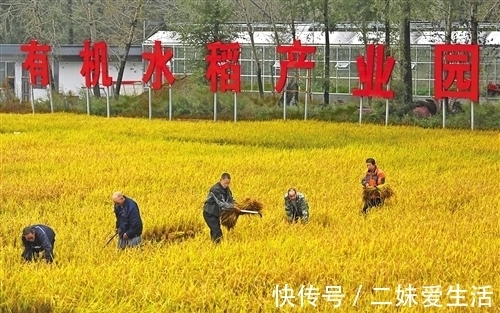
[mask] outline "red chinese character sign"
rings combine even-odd
[[[210,82],[210,89],[214,96],[214,121],[216,120],[217,106],[217,91],[223,91],[221,92],[234,91],[234,119],[236,122],[237,114],[237,95],[241,90],[241,66],[239,62],[241,47],[238,42],[228,43],[223,43],[219,41],[207,44],[206,46],[208,53],[205,58],[208,63],[206,77]]]
[[[85,85],[87,88],[87,114],[90,114],[89,88],[97,86],[100,79],[103,86],[107,87],[106,97],[107,99],[107,116],[110,117],[109,90],[109,86],[111,86],[113,81],[112,77],[109,76],[108,69],[108,59],[107,46],[106,42],[95,42],[92,47],[89,39],[84,41],[83,49],[79,54],[83,61],[80,73],[85,79]]]
[[[383,87],[388,85],[395,63],[395,59],[390,56],[386,57],[385,52],[385,46],[381,45],[369,44],[366,49],[366,61],[364,56],[357,56],[356,61],[361,88],[357,88],[353,89],[353,95],[360,97],[371,97],[387,99],[394,99],[394,91]]]
[[[232,43],[223,43],[219,41],[205,45],[209,53],[205,58],[208,63],[208,68],[206,73],[206,77],[210,82],[210,90],[214,93],[218,91],[218,90],[223,92],[230,91],[237,93],[241,91],[240,77],[241,73],[241,67],[239,63],[240,51],[240,44],[236,42]]]
[[[476,102],[479,100],[479,57],[480,51],[478,45],[446,44],[435,45],[435,71],[434,75],[435,79],[435,99],[441,99],[449,97],[458,98],[466,98]]]
[[[315,65],[314,61],[307,60],[308,55],[316,53],[316,46],[302,46],[301,41],[299,40],[294,40],[293,45],[277,45],[277,53],[286,53],[288,57],[284,60],[280,61],[280,76],[275,89],[277,92],[281,92],[285,86],[288,75],[288,69],[292,68],[295,69],[313,69]]]
[[[83,63],[80,71],[81,75],[85,78],[85,87],[90,88],[96,86],[99,82],[100,77],[101,79],[102,85],[108,87],[112,85],[112,79],[109,75],[108,70],[108,61],[107,46],[106,42],[95,42],[92,47],[89,40],[85,40],[83,48],[79,55],[83,59]]]
[[[40,79],[40,85],[45,86],[49,85],[50,81],[49,77],[48,54],[52,48],[48,45],[42,45],[38,44],[37,40],[31,40],[29,44],[21,45],[21,51],[27,52],[27,56],[25,60],[22,64],[23,69],[29,71],[30,75],[30,81],[31,85],[37,85],[38,79]]]
[[[146,83],[150,82],[154,72],[154,81],[151,85],[154,90],[160,89],[162,85],[163,75],[171,86],[174,82],[176,80],[166,64],[173,58],[173,53],[171,49],[166,49],[164,52],[161,45],[161,41],[155,41],[153,52],[143,52],[142,55],[143,59],[148,60],[148,64],[147,69],[142,78],[142,82]]]
[[[30,84],[33,89],[33,85],[41,85],[46,87],[50,85],[50,77],[48,55],[52,48],[48,45],[38,44],[37,40],[32,39],[29,44],[21,45],[20,50],[27,53],[26,59],[22,64],[22,69],[29,71],[30,77]],[[49,92],[50,104],[51,108],[51,112],[55,112],[54,111],[52,96],[52,92]],[[35,108],[34,101],[33,97],[29,97],[31,98],[32,110],[35,114]]]

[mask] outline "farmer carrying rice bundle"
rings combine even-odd
[[[362,214],[366,214],[368,210],[374,207],[377,207],[383,204],[385,200],[391,198],[394,194],[390,186],[385,183],[386,176],[383,170],[379,168],[373,158],[367,158],[366,161],[367,171],[361,182],[364,188],[363,191],[363,197],[364,205],[362,209]]]
[[[206,223],[210,230],[211,240],[215,243],[219,243],[222,238],[222,233],[220,219],[221,214],[223,209],[229,210],[234,208],[234,200],[229,186],[231,179],[230,173],[223,173],[220,178],[219,182],[215,183],[210,189],[204,203],[203,212],[203,216]]]
[[[248,199],[240,203],[236,202],[233,197],[232,192],[229,187],[231,177],[229,173],[223,173],[221,176],[219,181],[210,188],[208,195],[204,203],[203,216],[207,225],[210,229],[211,240],[215,243],[219,243],[222,238],[221,224],[229,230],[234,227],[239,216],[245,214],[257,214],[261,217],[262,204],[259,202],[254,200]]]

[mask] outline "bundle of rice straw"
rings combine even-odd
[[[235,227],[237,221],[239,216],[247,214],[253,214],[246,212],[240,212],[231,210],[229,211],[223,210],[220,217],[221,224],[228,230],[230,230]],[[258,215],[262,216],[261,213],[263,206],[261,202],[248,198],[247,198],[241,202],[234,202],[234,206],[240,210],[258,212]]]
[[[395,196],[395,194],[391,187],[387,184],[383,184],[375,187],[365,188],[363,190],[363,194],[362,196],[364,201],[368,201],[371,199],[376,198],[380,198],[382,201],[382,203],[394,196]]]
[[[196,233],[197,233],[201,230],[196,229],[193,227],[175,227],[177,228],[172,227],[168,228],[165,226],[160,227],[154,226],[156,227],[145,230],[142,235],[142,239],[145,241],[157,242],[166,241],[181,241],[190,238],[194,238]]]

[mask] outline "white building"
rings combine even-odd
[[[343,30],[330,32],[329,37],[331,45],[362,45],[363,41],[362,32],[355,30],[351,26],[350,30]],[[325,36],[324,32],[312,28],[311,24],[298,24],[296,27],[296,35],[302,44],[315,45],[323,45],[325,41]],[[424,31],[416,30],[411,32],[411,45],[429,45],[443,43],[445,42],[445,31]],[[182,45],[180,38],[172,31],[158,31],[142,43],[144,47],[154,45],[154,41],[160,40],[164,46],[172,45]],[[500,43],[500,31],[479,32],[478,37],[479,44],[490,45],[496,45]],[[274,31],[254,31],[254,41],[256,45],[270,45],[274,46]],[[466,31],[456,31],[452,32],[452,43],[470,43],[470,32]],[[379,28],[378,31],[368,32],[367,37],[370,43],[384,43],[385,39],[385,32]],[[236,41],[243,45],[250,45],[250,39],[247,31],[242,31],[238,33]],[[288,44],[292,43],[291,34],[286,35],[280,34],[280,38],[284,44]]]

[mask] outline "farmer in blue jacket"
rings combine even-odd
[[[30,262],[37,258],[40,252],[44,251],[44,257],[47,263],[52,263],[54,256],[54,252],[53,252],[55,240],[55,232],[49,227],[45,225],[39,224],[34,225],[30,226],[24,228],[22,234],[22,241],[24,246],[24,250],[22,256],[26,261]]]
[[[141,242],[141,237],[143,229],[143,225],[137,203],[133,200],[127,197],[121,192],[118,191],[113,194],[112,199],[114,203],[114,211],[116,218],[116,231],[119,237],[118,244],[119,248],[124,249],[128,246],[133,247],[139,246]]]

